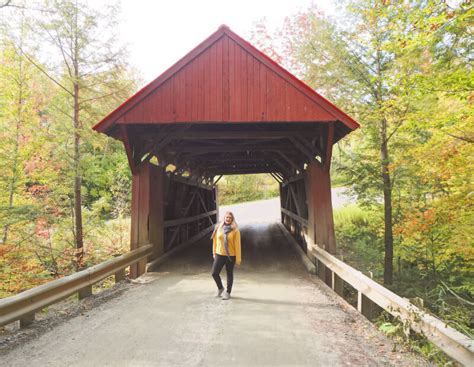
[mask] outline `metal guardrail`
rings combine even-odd
[[[367,310],[371,308],[371,302],[376,304],[394,316],[399,318],[415,331],[424,335],[450,357],[466,366],[474,366],[474,340],[459,332],[435,317],[426,313],[405,299],[399,296],[343,262],[316,245],[307,250],[310,254],[332,272],[331,286],[338,294],[342,295],[342,279],[358,291],[358,310],[366,316]],[[325,271],[319,273],[324,275]]]
[[[79,291],[80,298],[92,294],[92,285],[109,276],[115,274],[117,281],[125,277],[125,268],[134,263],[152,254],[153,245],[146,245],[117,257],[60,279],[55,280],[7,298],[0,300],[0,326],[8,324],[19,319],[21,325],[26,325],[34,320],[34,313],[47,306],[62,300]]]

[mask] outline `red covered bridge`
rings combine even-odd
[[[0,301],[0,326],[19,320],[22,327],[31,324],[38,310],[78,292],[81,299],[90,296],[93,284],[114,273],[117,281],[124,278],[126,267],[130,266],[130,277],[136,278],[160,264],[158,280],[113,302],[89,319],[77,318],[28,346],[14,351],[1,360],[16,365],[20,359],[27,365],[109,365],[220,365],[224,364],[251,365],[345,365],[350,364],[369,365],[390,364],[386,353],[380,352],[380,344],[353,320],[354,324],[346,322],[349,312],[326,293],[332,292],[302,270],[292,244],[310,272],[315,272],[337,295],[345,296],[344,289],[355,288],[357,310],[370,319],[380,307],[405,321],[414,331],[421,332],[455,360],[472,366],[474,348],[472,341],[337,259],[331,200],[330,168],[333,145],[359,126],[357,122],[226,27],[222,27],[164,73],[125,102],[93,128],[123,142],[133,175],[132,192],[131,251],[115,259]],[[279,182],[282,226],[274,223],[265,229],[243,228],[243,271],[238,274],[238,296],[224,306],[209,297],[210,248],[207,239],[198,241],[213,228],[218,219],[217,183],[223,174],[269,173]],[[420,365],[416,362],[403,360],[404,365]],[[192,243],[196,244],[174,256],[180,250]]]
[[[282,220],[292,233],[304,240],[304,234],[330,252],[335,253],[335,244],[331,203],[329,171],[333,144],[359,126],[357,122],[225,26],[221,26],[218,30],[164,73],[125,102],[93,128],[124,142],[133,176],[132,203],[132,250],[143,244],[153,243],[155,257],[195,235],[216,222],[218,205],[215,185],[222,174],[270,173],[280,184]],[[145,262],[132,271],[134,276],[142,274],[145,269]],[[166,173],[168,165],[174,165],[174,171]],[[153,157],[157,158],[157,166],[149,162]]]

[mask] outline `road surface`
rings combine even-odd
[[[147,274],[137,282],[126,284],[127,289],[123,293],[76,317],[62,323],[35,339],[31,340],[0,356],[0,366],[333,366],[423,366],[428,364],[410,354],[399,351],[388,339],[363,317],[336,296],[315,276],[308,274],[276,222],[241,225],[243,258],[241,266],[236,269],[234,289],[228,302],[214,297],[216,288],[210,275],[211,260],[211,244],[207,237],[184,252],[174,256],[154,273]]]

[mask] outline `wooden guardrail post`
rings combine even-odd
[[[343,280],[334,272],[332,272],[332,288],[339,296],[343,297]]]
[[[358,298],[357,307],[358,311],[364,315],[367,319],[372,320],[376,317],[376,304],[373,303],[369,298],[365,296],[362,292],[358,291]]]
[[[79,300],[92,296],[92,285],[89,285],[85,287],[78,291],[78,294]]]
[[[28,326],[34,322],[35,320],[35,313],[33,312],[23,316],[20,320],[20,328],[24,328]]]
[[[122,269],[118,271],[114,274],[115,282],[116,283],[117,283],[125,279],[126,275],[125,273],[125,269]]]

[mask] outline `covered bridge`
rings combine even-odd
[[[257,173],[269,173],[280,183],[280,192],[282,221],[306,249],[305,238],[334,254],[336,247],[334,233],[330,186],[330,165],[333,145],[359,126],[357,122],[224,25],[161,75],[126,101],[93,128],[123,142],[133,175],[132,200],[131,250],[151,242],[154,250],[149,262],[182,243],[195,240],[209,231],[218,219],[217,182],[222,175]],[[137,277],[145,271],[146,260],[131,268],[131,277]]]

